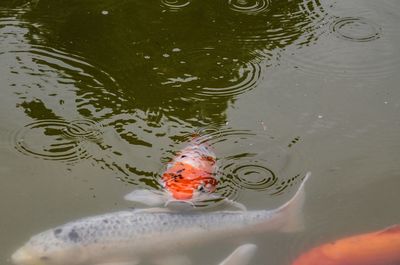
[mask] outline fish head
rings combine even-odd
[[[44,232],[32,237],[28,242],[14,253],[11,258],[13,264],[18,265],[62,265],[69,264],[73,265],[78,264],[81,259],[79,250],[77,247],[57,236],[58,229],[53,229]]]
[[[46,265],[50,264],[47,261],[47,256],[38,255],[39,253],[33,249],[27,246],[24,246],[20,248],[12,255],[11,259],[13,263],[13,264],[20,265]]]
[[[193,167],[192,165],[183,163],[178,163],[171,167],[163,174],[163,180],[165,188],[171,193],[173,199],[180,200],[192,200],[198,192],[203,192],[210,193],[215,191],[218,181],[214,176],[212,172],[206,171],[200,168]]]
[[[216,169],[216,156],[214,152],[211,147],[205,144],[192,144],[179,152],[176,156],[173,161],[170,165],[176,163],[180,163],[189,164],[196,168],[200,168],[204,170],[213,171]]]
[[[166,186],[168,190],[171,194],[174,199],[181,200],[193,200],[198,194],[211,193],[215,191],[218,181],[213,178],[204,178],[206,179],[187,180],[183,180],[175,182],[170,183]]]

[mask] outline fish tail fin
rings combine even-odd
[[[255,254],[257,247],[255,244],[243,244],[234,250],[227,258],[218,265],[245,265],[250,264],[251,259],[252,259]]]
[[[295,194],[290,200],[276,210],[280,213],[281,219],[280,226],[280,231],[289,233],[294,232],[300,231],[304,229],[304,223],[303,208],[305,200],[305,192],[304,188],[305,184],[311,175],[311,172],[307,172],[299,188]]]

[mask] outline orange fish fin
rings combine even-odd
[[[380,233],[400,233],[400,224],[397,224],[390,226],[382,230]]]

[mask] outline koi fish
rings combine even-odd
[[[215,191],[218,181],[215,177],[216,169],[216,155],[208,144],[196,141],[192,141],[192,143],[179,152],[177,156],[167,165],[167,170],[163,173],[162,178],[165,187],[171,194],[174,199],[181,200],[191,200],[195,196],[195,192],[205,192],[210,193]]]
[[[198,202],[215,199],[224,199],[213,193],[216,189],[218,182],[216,175],[217,167],[216,155],[210,146],[206,142],[201,142],[195,138],[191,143],[179,152],[167,166],[166,170],[162,175],[161,183],[164,188],[164,191],[138,189],[126,195],[125,199],[130,201],[139,202],[152,207],[162,205],[169,206],[172,202],[176,206],[180,207],[186,203],[193,206]],[[244,208],[241,204],[232,202],[226,199],[229,202],[240,208]]]
[[[293,265],[391,265],[400,264],[400,225],[395,225],[379,231],[378,231],[349,237],[325,244],[310,250],[296,259]]]
[[[15,265],[134,265],[144,261],[159,265],[173,264],[178,265],[189,264],[188,259],[178,255],[183,251],[193,247],[219,240],[277,230],[284,232],[293,232],[303,228],[302,209],[305,198],[304,184],[309,177],[308,173],[295,195],[287,202],[277,209],[271,210],[239,211],[223,211],[207,212],[187,211],[179,212],[170,210],[166,208],[154,208],[115,212],[76,220],[46,231],[34,236],[23,246],[13,254],[11,259]],[[235,257],[244,259],[242,264],[246,264],[255,251],[254,247],[245,247],[235,250],[225,263],[227,265],[242,265],[234,262]]]

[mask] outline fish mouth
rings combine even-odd
[[[39,265],[41,264],[35,263],[33,263],[33,256],[24,248],[19,248],[13,255],[12,253],[11,259],[12,263],[16,265]]]

